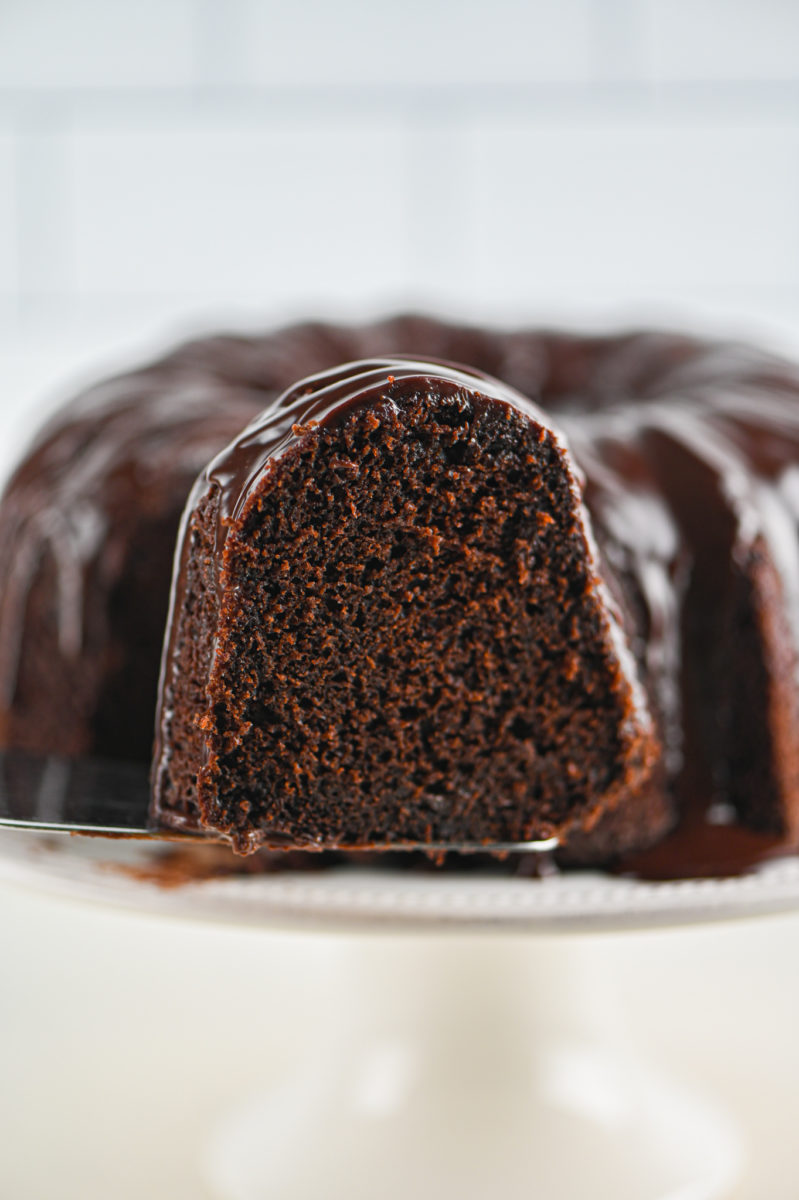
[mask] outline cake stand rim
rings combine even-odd
[[[149,844],[74,838],[41,839],[30,834],[1,831],[0,836],[0,883],[107,908],[206,923],[322,932],[445,931],[533,934],[582,933],[679,927],[799,912],[799,857],[778,860],[748,874],[722,879],[692,879],[655,883],[610,876],[594,871],[577,871],[540,879],[484,877],[454,871],[439,875],[344,866],[321,870],[219,877],[169,886],[152,881],[159,849]]]

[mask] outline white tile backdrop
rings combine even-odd
[[[127,3],[117,0],[5,0],[0,7],[0,82],[6,87],[33,89],[114,87],[189,86],[196,82],[194,39],[196,24],[196,6],[193,0],[137,0]]]
[[[593,0],[561,0],[547,4],[517,0],[461,0],[457,3],[425,0],[405,0],[401,5],[363,0],[329,3],[324,0],[304,0],[296,5],[265,3],[260,0],[238,0],[231,8],[218,4],[212,29],[222,28],[224,53],[212,56],[210,70],[216,82],[253,85],[374,86],[400,88],[524,84],[534,81],[577,82],[592,78],[595,70],[595,24],[599,9]]]
[[[18,184],[16,172],[17,152],[17,143],[13,137],[5,134],[0,129],[0,305],[5,298],[8,302],[15,294],[20,284],[18,269],[17,242],[17,232]]]
[[[791,0],[650,0],[642,5],[643,64],[653,78],[666,80],[777,79],[795,80],[799,71],[799,6]]]
[[[432,0],[295,0],[0,0],[0,345],[12,356],[32,338],[109,338],[109,344],[241,314],[251,321],[307,312],[352,313],[403,303],[442,304],[476,314],[627,317],[700,311],[715,319],[799,329],[799,5],[793,0]]]

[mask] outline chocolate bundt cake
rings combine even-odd
[[[185,517],[163,683],[154,813],[167,824],[205,822],[247,849],[281,832],[289,841],[527,837],[558,831],[572,860],[600,860],[661,837],[692,788],[748,826],[799,841],[799,629],[799,374],[787,363],[754,350],[659,333],[592,338],[537,332],[476,330],[422,318],[400,318],[365,327],[298,326],[259,338],[213,338],[187,345],[155,365],[94,388],[55,415],[12,478],[0,507],[0,741],[27,750],[150,760],[159,663],[180,514],[200,471]],[[362,401],[309,417],[320,380],[279,400],[299,379],[365,358],[381,376]],[[240,434],[247,421],[269,441],[281,413],[295,424],[267,454]],[[223,464],[243,449],[252,456],[253,478],[226,478]],[[412,354],[425,367],[387,367],[376,359]]]

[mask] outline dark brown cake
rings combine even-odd
[[[663,753],[634,663],[603,582],[571,460],[547,418],[529,400],[492,380],[438,365],[392,359],[354,364],[304,381],[278,400],[208,467],[191,495],[181,536],[164,666],[155,770],[155,819],[167,825],[202,827],[224,835],[245,852],[265,843],[334,847],[395,843],[498,844],[566,836],[571,828],[587,828],[650,778]]]
[[[572,829],[561,857],[597,861],[659,837],[671,819],[673,801],[696,795],[702,807],[723,805],[749,826],[794,842],[799,839],[799,729],[797,674],[799,635],[799,374],[790,364],[754,350],[659,333],[593,338],[529,331],[479,330],[423,318],[404,317],[363,327],[298,326],[255,338],[210,338],[181,348],[159,363],[103,384],[69,404],[47,425],[7,486],[0,509],[0,742],[29,750],[150,760],[159,663],[174,547],[181,511],[198,472],[297,379],[354,359],[401,353],[468,364],[502,380],[534,400],[562,430],[585,481],[582,520],[597,541],[600,577],[613,595],[661,749],[646,779],[626,791],[591,828]]]

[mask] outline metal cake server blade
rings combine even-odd
[[[159,834],[148,826],[149,780],[147,768],[143,765],[88,758],[72,760],[54,756],[41,756],[15,751],[0,752],[0,826],[41,832],[90,834],[110,836],[155,837]]]
[[[0,827],[43,833],[58,833],[200,842],[222,840],[206,833],[187,829],[153,828],[148,821],[150,791],[148,770],[144,765],[89,758],[68,759],[54,756],[40,756],[17,751],[0,751]],[[277,838],[263,848],[280,850],[395,851],[455,852],[466,853],[546,852],[556,848],[559,839],[491,844],[455,844],[394,842],[378,845],[295,846]]]

